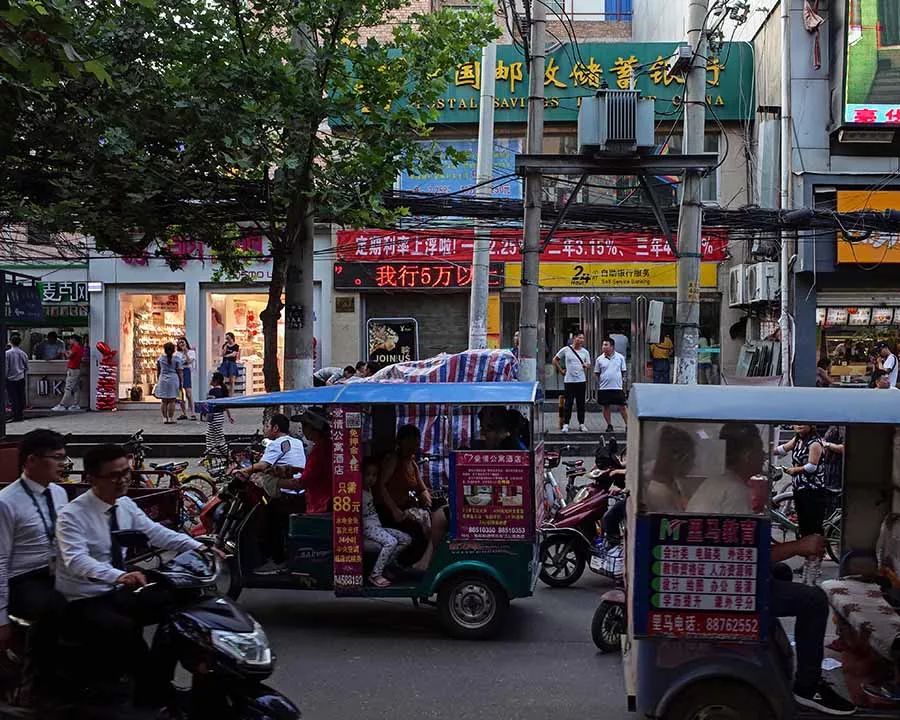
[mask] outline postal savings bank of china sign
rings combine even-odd
[[[544,81],[546,122],[575,122],[582,97],[591,96],[606,83],[610,89],[630,89],[632,74],[635,79],[635,89],[642,91],[644,97],[655,99],[657,116],[671,118],[673,109],[681,105],[684,92],[684,76],[669,74],[665,62],[674,52],[678,43],[581,43],[577,49],[567,43],[547,56]],[[754,111],[752,50],[748,43],[726,43],[719,55],[707,59],[707,104],[720,120],[746,120]],[[527,64],[518,49],[509,44],[497,48],[495,111],[496,122],[525,122],[527,114],[528,80]],[[440,123],[478,123],[480,90],[484,79],[480,61],[474,59],[458,66],[449,78],[450,86],[446,95],[435,103]]]

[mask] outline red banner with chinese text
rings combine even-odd
[[[473,229],[415,230],[408,231],[396,230],[365,229],[338,231],[337,258],[343,262],[430,261],[469,263],[472,259],[475,236]],[[676,259],[662,235],[648,233],[618,233],[599,230],[595,231],[558,231],[541,256],[542,261],[624,262],[670,262]],[[497,262],[513,262],[521,259],[520,246],[522,235],[521,230],[501,229],[491,231],[491,260]],[[723,231],[712,230],[703,234],[701,251],[704,261],[721,261],[727,258],[728,235]]]
[[[331,418],[331,429],[333,453],[333,543],[334,585],[335,591],[355,591],[363,586],[363,546],[361,513],[362,495],[361,451],[362,437],[361,414],[357,408],[346,407],[333,410]]]

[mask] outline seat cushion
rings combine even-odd
[[[828,580],[821,584],[832,607],[839,616],[846,621],[873,650],[886,659],[892,660],[895,656],[897,644],[900,643],[900,614],[884,599],[882,590],[878,585],[854,580]]]

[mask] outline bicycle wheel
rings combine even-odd
[[[842,546],[842,513],[839,509],[829,517],[825,522],[823,526],[826,549],[829,558],[835,562],[840,562]]]
[[[188,533],[200,523],[200,514],[209,499],[196,487],[184,487],[182,490],[182,508],[180,521],[181,529]]]

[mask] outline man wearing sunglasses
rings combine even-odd
[[[66,461],[65,438],[52,430],[38,429],[24,435],[19,450],[20,478],[0,492],[0,651],[6,651],[12,638],[11,614],[32,623],[28,635],[21,704],[30,704],[30,695],[45,695],[51,688],[56,645],[65,599],[54,588],[54,536],[57,514],[68,503],[66,491],[57,484]]]
[[[91,488],[72,502],[59,514],[57,532],[60,560],[56,581],[57,587],[70,603],[69,611],[73,624],[82,630],[85,639],[111,669],[127,669],[135,681],[135,704],[146,708],[166,705],[175,664],[167,647],[148,648],[143,636],[143,627],[157,622],[171,609],[172,597],[167,590],[158,586],[147,586],[147,579],[141,571],[126,571],[124,551],[115,534],[119,529],[143,532],[153,548],[179,552],[202,549],[200,543],[186,535],[175,532],[153,521],[126,495],[131,479],[131,468],[126,451],[119,445],[105,444],[90,449],[84,456],[84,471]]]

